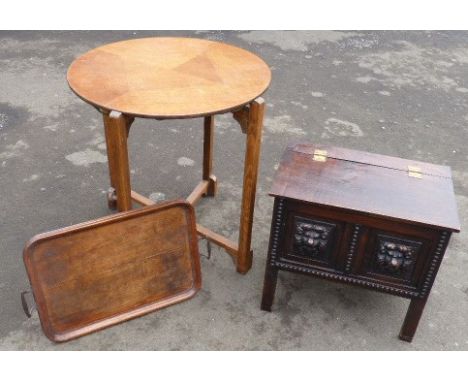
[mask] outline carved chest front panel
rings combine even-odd
[[[441,259],[441,249],[445,247],[449,235],[443,231],[414,226],[385,219],[373,218],[351,211],[329,209],[325,207],[288,199],[278,199],[274,220],[280,221],[276,237],[275,250],[271,258],[272,264],[284,269],[301,272],[375,289],[407,297],[425,296],[435,276],[434,269],[439,266]]]
[[[290,241],[288,241],[288,248],[283,254],[283,258],[307,264],[315,264],[319,266],[326,266],[333,267],[336,259],[337,246],[334,244],[340,241],[342,234],[342,226],[336,222],[327,221],[323,219],[291,215],[288,229],[293,233]]]

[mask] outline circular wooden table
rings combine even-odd
[[[88,52],[76,59],[69,68],[67,77],[70,87],[80,98],[96,107],[103,114],[111,187],[108,198],[110,207],[116,206],[120,212],[132,209],[132,200],[142,205],[154,204],[151,200],[131,190],[127,145],[127,137],[135,117],[150,118],[160,120],[168,119],[204,117],[203,178],[187,199],[191,204],[195,204],[202,196],[214,196],[216,192],[216,178],[212,171],[213,145],[215,123],[213,118],[217,114],[231,112],[240,125],[242,132],[246,134],[246,149],[244,165],[243,191],[238,244],[198,224],[196,229],[200,235],[224,248],[235,259],[238,272],[245,273],[250,269],[252,261],[251,237],[262,129],[265,104],[261,96],[269,86],[272,74],[266,63],[257,56],[241,48],[218,42],[200,39],[163,37],[128,40],[102,46]]]

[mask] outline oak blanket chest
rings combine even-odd
[[[340,148],[299,143],[288,145],[280,164],[270,194],[275,197],[268,257],[265,274],[262,304],[262,309],[270,311],[274,296],[278,271],[283,270],[303,273],[331,280],[360,286],[411,299],[410,305],[400,333],[400,339],[408,341],[412,340],[451,235],[460,230],[450,168],[431,164]]]

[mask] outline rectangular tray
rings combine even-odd
[[[194,209],[184,201],[175,201],[121,213],[35,236],[26,245],[23,255],[24,261],[36,303],[43,331],[50,340],[57,342],[63,342],[145,314],[193,297],[202,285]]]

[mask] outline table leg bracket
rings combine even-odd
[[[239,124],[243,133],[246,134],[248,130],[250,118],[250,106],[248,105],[238,110],[233,112],[233,117]]]

